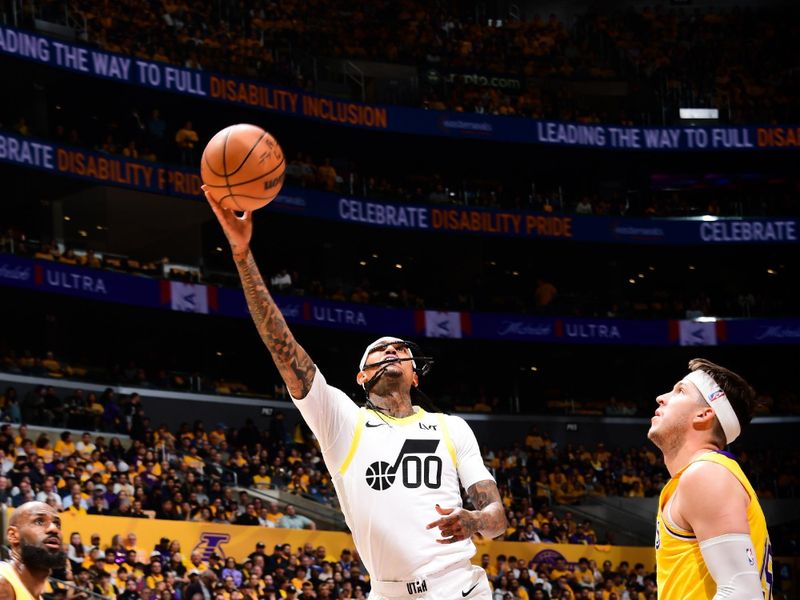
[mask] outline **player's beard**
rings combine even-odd
[[[20,556],[23,564],[33,570],[50,570],[64,567],[66,559],[66,552],[61,548],[57,550],[52,550],[40,545],[31,544],[21,540],[20,551]]]
[[[402,369],[398,366],[395,368],[390,368],[383,372],[375,383],[370,393],[380,397],[381,397],[397,390],[403,386],[403,374]]]
[[[659,429],[651,429],[648,433],[648,438],[661,450],[664,455],[669,455],[673,454],[684,444],[685,436],[685,432],[683,427],[680,422],[666,423],[661,416],[660,425]]]

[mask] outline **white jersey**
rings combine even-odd
[[[427,412],[416,406],[413,416],[394,418],[357,406],[344,392],[327,384],[318,368],[311,389],[305,399],[293,400],[319,442],[358,552],[373,580],[403,581],[438,572],[456,563],[471,559],[476,550],[470,539],[448,544],[439,544],[440,529],[425,530],[426,525],[441,518],[434,507],[453,508],[462,507],[459,483],[466,489],[477,482],[494,479],[485,467],[474,433],[461,417]]]

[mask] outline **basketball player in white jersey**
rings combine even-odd
[[[240,217],[218,206],[207,190],[205,194],[229,241],[252,318],[300,412],[318,440],[355,543],[371,577],[371,600],[418,599],[430,600],[491,599],[491,590],[484,570],[469,563],[476,550],[471,538],[475,532],[492,539],[505,531],[506,519],[495,481],[484,466],[474,434],[462,418],[425,411],[411,403],[410,392],[419,382],[409,344],[389,336],[371,343],[360,362],[356,378],[368,394],[367,408],[359,408],[340,389],[330,386],[304,349],[297,343],[267,289],[250,250],[252,220],[249,212]],[[466,489],[474,510],[462,508],[460,485]]]
[[[6,535],[11,551],[10,560],[0,562],[0,600],[32,600],[40,598],[52,569],[63,567],[66,561],[66,554],[63,549],[63,543],[60,517],[54,508],[45,503],[33,501],[20,505],[11,515]]]

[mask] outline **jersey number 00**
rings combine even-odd
[[[404,443],[394,463],[390,464],[384,461],[377,461],[372,463],[367,467],[365,475],[367,484],[374,490],[382,491],[387,489],[393,485],[399,470],[403,486],[410,489],[418,488],[423,485],[432,489],[438,489],[441,485],[443,463],[440,457],[434,455],[440,440],[424,439],[408,439]]]

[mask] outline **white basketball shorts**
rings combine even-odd
[[[472,565],[469,561],[464,561],[437,573],[421,576],[413,580],[405,581],[386,581],[372,580],[369,600],[492,600],[492,592],[485,571],[480,567]]]

